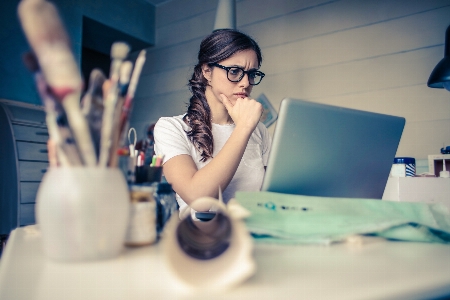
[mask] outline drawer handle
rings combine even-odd
[[[47,132],[37,132],[34,134],[41,136],[49,136],[49,133]]]
[[[48,153],[48,150],[46,149],[40,149],[39,152],[42,153]]]
[[[47,171],[47,169],[41,169],[41,173],[46,173]]]

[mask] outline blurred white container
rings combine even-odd
[[[422,177],[389,177],[382,199],[392,201],[413,202],[436,203],[442,203],[450,209],[450,179],[446,178]]]
[[[396,157],[395,156],[394,161],[392,166],[390,175],[393,177],[414,177],[416,174],[416,165],[415,158],[409,157]]]
[[[231,210],[230,203],[240,206],[232,199],[227,206],[215,199],[208,197],[202,197],[191,203],[191,208],[197,211],[206,211],[210,210],[216,213],[215,217],[209,221],[203,222],[198,219],[194,221],[190,215],[180,219],[174,214],[164,230],[163,244],[164,248],[163,253],[166,264],[177,281],[176,288],[184,288],[191,292],[202,292],[206,295],[213,293],[219,293],[243,282],[255,273],[256,267],[253,257],[253,245],[251,237],[244,224],[243,219],[246,215],[242,213],[235,207]]]
[[[73,168],[50,168],[44,176],[38,191],[36,202],[36,217],[42,236],[44,252],[49,258],[60,261],[79,261],[105,259],[115,257],[122,251],[128,222],[129,210],[129,194],[126,182],[120,170],[111,168],[83,167],[75,167]]]
[[[135,185],[131,185],[130,190],[130,212],[128,226],[125,241],[125,245],[130,246],[141,246],[151,244],[157,241],[156,202],[154,198],[155,190],[155,186]]]

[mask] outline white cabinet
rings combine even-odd
[[[46,144],[48,137],[48,133],[45,122],[45,113],[42,107],[9,100],[0,100],[0,235],[7,235],[14,228],[35,223],[35,198],[39,184],[48,166],[47,149]]]

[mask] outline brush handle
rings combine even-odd
[[[104,110],[102,122],[101,135],[101,142],[99,160],[99,167],[107,167],[110,157],[110,151],[113,144],[113,140],[114,118],[115,110],[117,99],[117,82],[111,82],[110,90],[104,102]]]
[[[119,93],[119,88],[120,68],[130,49],[126,43],[117,42],[112,45],[111,54],[112,58],[110,76],[110,81],[108,90],[104,104],[104,110],[101,137],[101,143],[99,161],[99,167],[107,167],[111,158],[111,151],[115,151],[114,147],[115,143],[114,138],[114,131],[119,130],[119,126],[115,124],[116,106],[118,105]]]
[[[97,165],[97,160],[94,147],[88,125],[81,111],[79,104],[80,95],[77,93],[74,93],[67,95],[62,103],[65,111],[66,111],[68,120],[73,132],[78,147],[82,156],[83,161],[86,166],[93,166]]]
[[[123,105],[120,120],[119,130],[120,134],[119,136],[123,136],[125,132],[127,121],[128,123],[129,113],[132,108],[135,92],[142,70],[146,60],[146,50],[141,50],[136,61],[130,80],[127,93],[125,97],[125,101]]]
[[[65,125],[58,125],[58,119],[65,118],[65,116],[60,105],[49,92],[47,83],[40,72],[36,71],[34,76],[36,85],[41,99],[43,101],[46,113],[46,122],[53,145],[55,145],[58,161],[61,166],[77,166],[82,165],[81,159],[78,150],[74,144],[67,141],[72,140],[72,134],[69,128]]]
[[[62,104],[65,111],[76,140],[84,164],[88,166],[92,166],[96,165],[96,157],[91,137],[86,121],[83,116],[79,106],[82,83],[81,75],[71,49],[69,37],[59,16],[56,7],[51,3],[44,0],[22,0],[19,5],[18,12],[22,27],[30,45],[35,53],[43,74],[52,92]]]
[[[108,165],[111,167],[117,167],[118,165],[118,157],[117,150],[120,146],[120,130],[119,132],[120,117],[121,109],[124,102],[124,101],[123,97],[119,97],[115,109],[113,121],[113,128],[116,130],[113,130],[112,135],[112,144],[110,149],[109,160]]]
[[[38,60],[42,71],[49,85],[59,93],[68,89],[80,90],[82,86],[82,82],[81,75],[76,62],[72,54],[70,40],[56,8],[53,4],[44,0],[23,0],[19,3],[18,10],[19,18],[26,37]]]

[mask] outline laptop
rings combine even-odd
[[[261,191],[328,197],[361,198],[382,199],[384,190],[405,124],[405,118],[310,102],[286,97],[281,103],[266,172]]]

